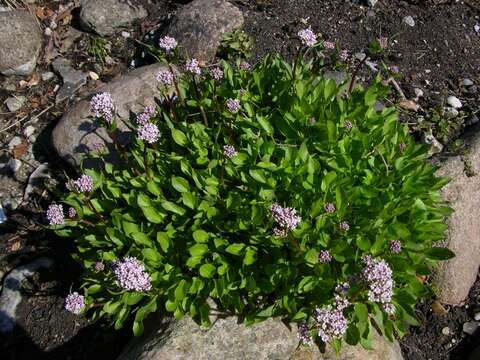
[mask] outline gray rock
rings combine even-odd
[[[445,107],[444,109],[447,114],[451,116],[449,117],[457,117],[459,115],[459,111],[456,109],[452,107]]]
[[[466,322],[464,323],[462,328],[463,332],[469,334],[469,335],[473,335],[479,326],[479,323],[475,321],[469,321],[471,322]]]
[[[44,72],[46,73],[42,73],[41,77],[43,82],[44,80],[45,82],[50,80],[55,76],[53,72]]]
[[[478,312],[474,314],[474,318],[476,321],[480,321],[480,312]]]
[[[424,96],[424,93],[422,89],[418,88],[414,88],[414,92],[416,97],[416,99],[420,99],[419,98]]]
[[[373,350],[368,350],[362,347],[361,345],[353,346],[346,344],[343,345],[339,355],[337,355],[334,349],[327,345],[324,353],[320,352],[317,346],[300,346],[295,352],[292,357],[284,359],[299,360],[403,360],[403,358],[399,344],[396,340],[392,343],[375,333],[372,342]]]
[[[95,32],[100,35],[104,36],[108,35],[112,35],[121,30],[127,28],[135,21],[143,18],[148,15],[145,9],[140,5],[133,5],[130,0],[125,1],[117,0],[81,0],[80,24],[87,30]]]
[[[367,0],[368,5],[371,7],[373,7],[377,4],[378,0]]]
[[[22,161],[18,159],[12,158],[11,158],[8,163],[8,166],[13,173],[14,173],[18,172],[22,165]]]
[[[29,125],[24,129],[23,134],[24,136],[29,139],[33,138],[34,132],[35,134],[36,128],[34,126],[30,125]]]
[[[448,327],[443,327],[441,331],[443,335],[447,336],[451,335],[451,331],[449,327],[447,326]]]
[[[215,55],[220,42],[220,36],[222,33],[229,32],[242,27],[244,20],[241,10],[225,0],[196,0],[184,6],[177,14],[170,25],[167,30],[167,34],[177,39],[180,49],[186,57],[207,61],[211,60]]]
[[[468,88],[468,92],[471,94],[476,94],[478,91],[478,87],[475,85],[473,85]]]
[[[10,272],[5,278],[1,296],[0,297],[0,332],[7,332],[12,331],[16,322],[16,316],[17,318],[16,310],[22,299],[22,282],[29,276],[31,276],[41,268],[48,268],[52,266],[53,262],[52,260],[44,257],[42,257],[25,266],[22,266]]]
[[[474,82],[471,80],[467,78],[465,78],[462,82],[463,86],[469,87],[470,86],[474,85]]]
[[[56,102],[59,102],[71,97],[80,87],[86,84],[87,74],[81,71],[77,70],[73,68],[68,60],[64,58],[58,58],[53,61],[53,67],[56,72],[62,77],[63,81],[63,85],[57,93],[56,98]]]
[[[23,199],[24,201],[28,200],[29,196],[37,189],[38,190],[43,184],[44,180],[50,178],[50,169],[48,163],[43,163],[36,168],[31,174],[28,180],[28,182],[24,192]]]
[[[408,25],[408,26],[413,27],[415,26],[415,22],[412,16],[406,16],[403,18],[403,22]]]
[[[457,97],[453,96],[449,96],[447,99],[447,104],[456,109],[458,109],[462,107],[462,103],[461,102]]]
[[[424,135],[424,142],[425,143],[431,146],[428,152],[429,157],[433,156],[435,154],[442,152],[443,148],[443,145],[430,133]]]
[[[52,136],[53,145],[59,154],[61,156],[75,165],[80,165],[81,154],[94,148],[93,145],[97,143],[104,143],[111,151],[111,140],[108,136],[103,128],[99,128],[94,120],[90,111],[90,106],[89,99],[85,99],[74,105],[68,113],[64,115],[53,131]],[[155,76],[164,67],[159,64],[154,64],[148,66],[142,67],[120,76],[98,89],[96,92],[107,92],[111,93],[116,105],[117,116],[121,119],[129,119],[130,112],[139,113],[143,111],[145,106],[154,105],[154,99],[159,93]],[[124,131],[129,131],[128,127],[120,120],[118,123],[119,130]]]
[[[22,139],[19,136],[15,136],[9,141],[8,146],[9,150],[13,150],[14,148],[22,143]]]
[[[298,344],[298,339],[294,328],[290,329],[278,319],[269,319],[256,325],[247,327],[239,323],[236,317],[217,318],[209,329],[202,328],[187,316],[178,321],[171,323],[166,329],[161,327],[160,321],[157,322],[157,329],[150,334],[136,340],[128,347],[126,352],[120,356],[118,360],[166,360],[179,359],[202,360],[246,360],[289,359],[294,352]]]
[[[0,204],[0,224],[1,224],[7,221],[7,216],[2,206],[2,204]]]
[[[329,79],[334,80],[337,85],[339,85],[345,82],[348,78],[347,74],[343,71],[325,71],[324,76],[325,79]]]
[[[7,107],[10,112],[15,112],[21,109],[26,101],[27,100],[25,96],[17,96],[15,97],[9,97],[5,102],[5,103]]]
[[[6,12],[0,12],[0,72],[5,75],[28,75],[32,73],[35,68],[42,43],[42,35],[40,30],[36,21],[28,11],[20,10],[13,10]]]
[[[452,181],[441,191],[444,198],[454,210],[447,222],[449,226],[446,235],[446,240],[449,249],[455,253],[455,257],[447,261],[441,262],[435,281],[438,289],[438,299],[445,304],[460,305],[466,300],[471,287],[475,282],[480,264],[480,243],[477,238],[480,233],[480,218],[478,214],[478,205],[480,201],[480,155],[480,135],[477,135],[470,143],[468,154],[463,157],[455,156],[448,159],[438,171],[438,175],[451,177]],[[468,176],[465,171],[466,162],[470,165],[473,176]]]

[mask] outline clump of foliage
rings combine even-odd
[[[106,39],[100,36],[92,36],[90,39],[88,49],[88,54],[93,57],[94,57],[94,59],[102,64],[102,66],[105,65],[105,60],[108,55],[107,45],[108,43]]]
[[[237,29],[234,31],[222,34],[221,39],[219,51],[220,56],[226,59],[233,59],[242,58],[247,59],[251,57],[254,43],[253,38],[241,30]]]
[[[177,42],[168,36],[159,41],[166,67],[157,75],[160,90],[157,105],[145,109],[130,126],[138,131],[128,146],[116,144],[119,161],[108,162],[100,146],[89,154],[102,163],[98,170],[87,169],[80,178],[67,182],[70,191],[60,202],[70,207],[65,217],[62,204],[52,204],[47,215],[56,232],[77,242],[75,257],[85,269],[80,292],[69,295],[68,307],[73,312],[89,311],[94,318],[109,316],[118,329],[131,317],[135,334],[141,333],[144,316],[157,310],[180,318],[187,314],[208,327],[211,298],[221,311],[237,314],[249,325],[276,316],[298,322],[300,340],[309,344],[315,336],[339,349],[342,341],[369,346],[375,326],[389,339],[404,333],[406,324],[416,324],[414,307],[418,299],[431,291],[422,280],[440,260],[453,256],[449,250],[434,246],[446,229],[443,218],[450,213],[438,192],[448,180],[434,176],[435,168],[426,161],[427,147],[413,143],[406,127],[399,122],[394,107],[376,111],[373,105],[388,92],[378,76],[367,89],[337,84],[312,70],[313,61],[300,54],[292,65],[277,56],[268,56],[253,68],[222,62],[219,67],[204,70],[194,58],[175,68]],[[92,98],[92,110],[115,141],[117,134],[114,99],[106,92]],[[304,45],[321,48],[310,28],[298,34]]]

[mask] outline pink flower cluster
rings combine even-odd
[[[47,210],[46,214],[47,220],[48,220],[50,225],[63,225],[65,221],[64,213],[63,212],[63,208],[61,204],[51,204]]]
[[[66,186],[68,190],[73,191],[80,193],[88,193],[92,191],[93,189],[93,185],[94,185],[92,177],[88,175],[82,175],[76,180],[71,180],[67,181]]]
[[[138,137],[142,140],[146,142],[151,144],[154,143],[160,138],[161,134],[158,128],[155,124],[149,123],[147,122],[139,127],[138,132]]]
[[[285,236],[289,230],[294,230],[298,225],[301,221],[301,217],[297,215],[297,211],[295,209],[288,207],[284,208],[277,203],[273,203],[270,208],[270,213],[274,220],[278,223],[278,227],[274,227],[273,231],[276,236]]]
[[[66,310],[74,314],[79,315],[82,310],[85,306],[85,301],[84,296],[81,295],[77,292],[73,292],[66,297],[64,306]]]
[[[156,75],[156,79],[160,84],[165,86],[170,85],[172,84],[174,80],[174,76],[171,71],[167,70],[160,70]]]
[[[150,105],[146,107],[145,108],[143,112],[144,113],[139,114],[136,119],[137,123],[141,125],[145,125],[156,113],[156,110],[154,106],[152,105]]]
[[[223,70],[218,67],[216,67],[210,70],[210,75],[217,81],[218,81],[222,80],[224,75]]]
[[[390,240],[390,251],[395,254],[399,254],[402,250],[402,246],[400,241],[396,240],[392,240],[391,242]]]
[[[323,45],[325,49],[329,49],[331,50],[335,49],[335,44],[333,42],[325,41],[324,40]]]
[[[169,52],[177,47],[178,44],[175,38],[169,36],[165,36],[159,40],[159,44],[160,48],[164,49],[165,51]]]
[[[335,205],[332,203],[326,203],[324,206],[324,210],[328,213],[332,213],[336,211]]]
[[[394,282],[392,278],[392,271],[387,263],[382,259],[374,259],[368,255],[362,258],[365,265],[362,274],[363,279],[367,282],[369,288],[368,293],[368,297],[370,301],[382,303],[383,304],[390,303],[393,295]]]
[[[309,28],[301,30],[297,33],[298,36],[303,45],[310,47],[314,46],[315,45],[317,41],[317,37],[310,27]]]
[[[315,311],[315,319],[317,323],[318,330],[318,334],[322,341],[326,343],[332,340],[341,338],[346,331],[348,326],[348,322],[343,313],[343,309],[335,308],[329,306],[322,309],[317,308]]]
[[[321,250],[318,255],[319,259],[320,262],[325,264],[331,262],[332,259],[330,254],[328,250]]]
[[[68,217],[70,218],[74,218],[76,216],[77,212],[76,212],[75,208],[71,207],[68,210]]]
[[[239,66],[240,68],[241,69],[246,71],[250,71],[251,69],[251,64],[245,61],[242,61]]]
[[[113,99],[111,94],[107,92],[103,92],[93,96],[90,102],[90,108],[91,112],[93,112],[96,117],[103,118],[107,123],[111,124],[113,121],[114,112],[114,108],[115,108]]]
[[[124,289],[130,291],[132,290],[141,292],[150,290],[152,286],[150,280],[148,273],[146,273],[145,268],[143,264],[139,262],[139,260],[134,257],[127,257],[125,258],[114,262],[112,266],[115,275],[119,286]]]
[[[339,224],[339,228],[342,230],[347,231],[350,229],[350,225],[346,222],[344,221]]]
[[[224,145],[223,149],[223,153],[227,158],[231,158],[237,155],[237,151],[236,150],[233,146],[229,145]]]
[[[189,59],[191,60],[187,60],[185,68],[187,69],[185,70],[189,72],[192,74],[196,75],[200,75],[201,74],[201,70],[199,66],[199,63],[197,59]]]
[[[299,323],[297,335],[301,343],[305,345],[309,345],[313,344],[313,340],[309,333],[310,330],[307,324],[305,323],[301,323],[300,325]]]
[[[237,113],[240,109],[241,108],[240,103],[241,102],[237,99],[234,99],[230,98],[226,101],[226,105],[230,113]]]

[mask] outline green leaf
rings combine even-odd
[[[196,202],[196,198],[194,194],[190,192],[186,192],[182,193],[182,200],[183,204],[191,209],[195,209]]]
[[[355,314],[359,322],[366,322],[368,319],[368,310],[366,305],[362,303],[356,303],[354,307]]]
[[[158,211],[156,208],[152,207],[141,207],[141,209],[144,215],[147,220],[153,223],[158,224],[162,222],[165,216],[165,214]]]
[[[172,177],[171,181],[172,185],[175,189],[176,190],[181,193],[189,192],[190,191],[190,187],[188,181],[185,179],[181,177]]]
[[[189,248],[189,253],[193,256],[201,256],[208,252],[209,250],[207,245],[205,244],[195,244]]]
[[[193,236],[194,240],[198,243],[204,243],[208,242],[209,236],[209,234],[205,231],[200,229],[193,232]]]
[[[456,255],[450,250],[446,248],[440,247],[434,247],[430,249],[428,249],[425,253],[425,255],[429,258],[435,260],[447,260],[452,258]]]
[[[230,245],[224,250],[227,252],[234,255],[240,255],[245,246],[244,244],[240,243],[235,243]]]
[[[274,129],[266,117],[262,116],[261,116],[257,114],[256,119],[257,121],[265,132],[269,135],[272,135],[274,131]]]
[[[212,278],[216,273],[216,268],[213,264],[207,263],[208,264],[204,264],[200,267],[199,272],[202,277],[208,278]]]
[[[138,233],[132,233],[131,236],[137,244],[142,245],[144,245],[150,247],[153,245],[147,234],[140,232],[136,232]]]
[[[166,210],[175,213],[179,215],[184,215],[185,213],[185,209],[178,205],[172,202],[168,201],[163,201],[161,204],[161,206]]]
[[[257,181],[263,183],[267,183],[267,180],[264,174],[264,170],[256,169],[251,169],[250,171],[249,169],[249,174]]]
[[[305,261],[308,263],[313,265],[318,263],[318,252],[314,249],[310,249],[305,255]]]
[[[254,248],[250,247],[248,247],[245,253],[245,256],[243,262],[246,265],[250,265],[254,263],[257,259],[257,252]]]
[[[128,305],[134,305],[138,303],[145,295],[143,293],[137,292],[132,292],[124,294],[124,302]]]
[[[166,232],[157,232],[157,242],[159,242],[161,249],[166,253],[168,250],[170,246],[170,239]]]
[[[87,291],[88,295],[91,295],[99,292],[101,289],[102,288],[100,284],[94,284],[87,288]]]
[[[183,132],[177,129],[173,128],[171,131],[172,137],[175,142],[176,143],[181,146],[183,146],[187,144],[187,138]]]
[[[357,345],[360,340],[360,333],[356,325],[352,323],[350,323],[346,333],[346,341],[348,344],[353,346]]]

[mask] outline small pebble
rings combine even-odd
[[[476,321],[480,321],[480,312],[478,312],[474,314],[474,318]]]
[[[458,109],[462,107],[462,103],[461,102],[457,97],[453,96],[449,96],[447,99],[447,104],[456,109]]]
[[[9,160],[8,165],[12,172],[15,173],[19,170],[22,165],[22,163],[19,159],[15,159],[13,158]]]
[[[445,107],[445,111],[446,113],[451,115],[453,117],[457,117],[459,115],[459,111],[456,109],[452,107]]]
[[[4,223],[5,221],[6,223],[7,218],[6,214],[1,204],[0,205],[0,224]]]
[[[466,87],[474,85],[474,82],[471,80],[467,78],[465,78],[462,83],[464,87],[465,85]]]
[[[89,73],[89,77],[93,80],[97,80],[99,79],[99,75],[95,72],[91,71]]]
[[[8,144],[8,146],[9,150],[13,150],[14,148],[22,143],[22,139],[18,136],[16,136],[12,138]]]
[[[450,335],[451,332],[449,327],[443,327],[441,331],[443,335],[447,336]]]
[[[24,104],[26,100],[26,97],[22,96],[19,96],[15,97],[11,97],[6,100],[6,105],[7,107],[10,112],[15,112],[21,109]]]
[[[34,134],[36,129],[32,125],[28,125],[24,130],[25,131],[23,133],[25,137],[29,138]]]
[[[51,80],[54,76],[54,73],[52,72],[44,72],[46,73],[42,73],[41,77],[44,82]]]
[[[468,321],[470,322],[465,322],[463,325],[463,332],[464,332],[470,335],[473,335],[477,329],[479,325],[479,323],[475,321]]]
[[[414,88],[414,92],[416,96],[417,99],[421,97],[423,97],[424,93],[423,90],[422,90],[418,88]]]
[[[407,16],[403,18],[403,22],[408,25],[408,26],[413,27],[415,26],[415,22],[412,16]]]
[[[129,32],[125,31],[122,31],[121,34],[122,37],[126,39],[129,38],[131,37],[129,36],[131,36]]]

